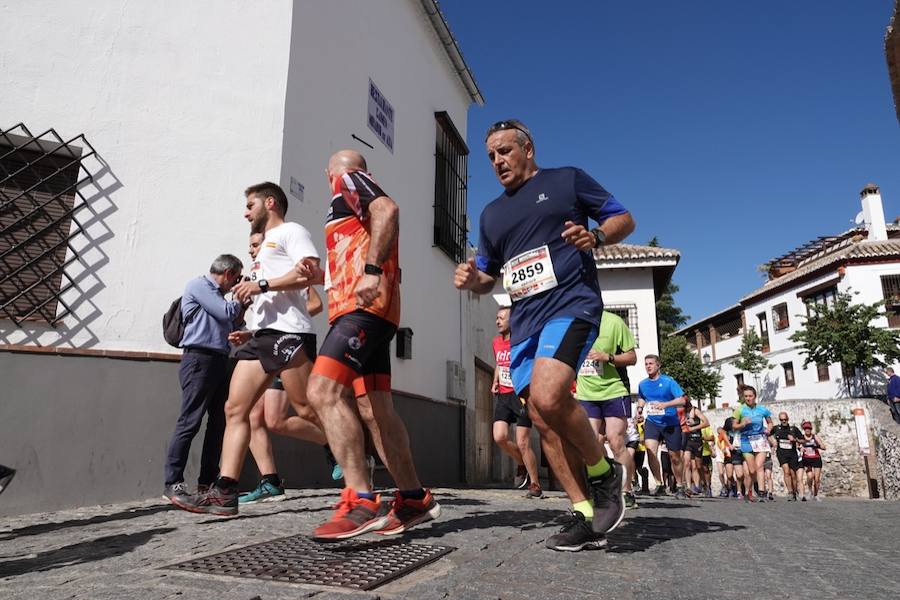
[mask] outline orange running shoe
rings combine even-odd
[[[387,522],[375,532],[382,535],[397,535],[416,525],[438,518],[441,513],[441,508],[429,490],[425,490],[425,496],[422,500],[404,499],[397,490],[390,510],[386,516]]]
[[[380,499],[377,495],[375,500],[361,499],[353,488],[344,488],[341,498],[335,506],[335,511],[330,520],[317,527],[313,532],[313,539],[345,539],[366,533],[384,527],[388,520],[388,515],[379,514]]]

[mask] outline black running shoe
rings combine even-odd
[[[665,485],[661,484],[656,487],[654,491],[649,494],[654,497],[658,497],[665,496],[667,492]]]
[[[189,512],[211,514],[219,516],[233,516],[238,514],[238,490],[225,490],[214,484],[206,493],[187,496],[174,496],[170,499],[174,505]]]
[[[0,464],[0,494],[6,489],[16,473],[16,470],[5,466]]]
[[[635,493],[631,492],[624,492],[624,501],[626,509],[634,509],[638,508],[638,504],[636,501]]]
[[[556,534],[547,539],[546,547],[553,550],[575,552],[587,549],[599,549],[607,546],[607,540],[603,535],[595,533],[582,513],[576,511],[566,516],[562,529]]]
[[[619,462],[608,459],[611,468],[603,476],[592,478],[588,476],[588,483],[594,507],[594,514],[592,522],[594,533],[605,534],[615,529],[623,519],[625,508],[623,497],[624,468]]]
[[[524,465],[519,465],[517,468],[517,472],[515,477],[514,486],[517,489],[527,489],[531,481],[526,468]]]

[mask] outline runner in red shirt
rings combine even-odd
[[[400,320],[400,272],[398,264],[399,208],[368,173],[365,160],[358,152],[343,149],[329,159],[327,173],[333,193],[326,228],[327,262],[324,271],[313,261],[302,261],[295,266],[298,273],[311,283],[323,283],[328,293],[329,319],[331,327],[321,347],[309,380],[309,400],[323,424],[330,447],[344,472],[345,487],[331,519],[315,529],[312,536],[318,539],[344,539],[372,531],[383,534],[398,534],[415,525],[439,517],[441,508],[430,492],[422,487],[415,470],[406,427],[394,409],[391,390],[390,344]],[[398,487],[390,512],[381,510],[380,496],[374,493],[367,472],[361,417],[371,433],[379,454]]]
[[[499,334],[493,340],[493,349],[496,363],[492,392],[495,396],[495,403],[493,427],[493,438],[498,447],[515,460],[517,464],[517,472],[515,486],[519,489],[528,488],[526,497],[537,498],[542,496],[537,469],[536,457],[531,446],[530,437],[532,425],[525,406],[513,389],[510,371],[510,336],[509,323],[510,307],[499,308],[497,313],[496,322]],[[509,425],[516,423],[515,431],[516,443],[509,440]]]

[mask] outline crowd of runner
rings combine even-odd
[[[244,217],[249,223],[250,268],[245,276],[242,260],[228,254],[215,258],[208,273],[191,281],[163,323],[183,351],[179,374],[183,405],[166,456],[164,496],[182,510],[233,517],[241,505],[284,498],[284,484],[275,465],[269,433],[286,435],[322,446],[335,478],[345,483],[332,515],[311,533],[318,540],[343,539],[367,533],[393,535],[439,517],[442,508],[417,477],[407,429],[392,405],[389,344],[400,322],[399,207],[370,174],[364,157],[351,149],[332,154],[326,171],[332,195],[326,226],[324,265],[306,227],[286,220],[289,199],[278,185],[266,181],[246,188]],[[636,226],[628,210],[580,168],[538,168],[531,131],[518,120],[505,120],[490,126],[485,139],[488,158],[504,191],[481,213],[477,255],[455,268],[453,286],[477,294],[488,294],[500,279],[510,302],[497,313],[494,440],[518,465],[515,484],[532,499],[543,496],[530,430],[537,429],[545,459],[572,506],[560,531],[546,539],[546,547],[566,552],[606,546],[606,534],[620,525],[626,509],[638,508],[637,495],[712,496],[713,465],[721,486],[720,496],[762,501],[772,499],[772,453],[781,465],[790,499],[817,499],[824,446],[808,422],[793,428],[783,412],[774,426],[769,410],[757,404],[755,389],[746,386],[735,412],[716,429],[651,354],[643,360],[648,377],[638,384],[639,399],[633,403],[626,368],[636,363],[635,340],[620,316],[604,311],[592,249],[622,241]],[[189,490],[183,479],[189,451],[204,416],[208,415],[197,488]],[[262,476],[255,489],[240,495],[237,484],[249,448]],[[397,488],[389,499],[375,489],[372,474],[376,453]],[[330,329],[319,346],[311,319],[326,307]],[[0,492],[15,471],[0,469]],[[314,289],[323,285],[327,303]]]

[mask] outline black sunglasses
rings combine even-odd
[[[521,132],[533,143],[530,133],[521,126],[511,121],[503,121],[499,121],[490,126],[487,133],[487,137],[499,131],[514,129]]]

